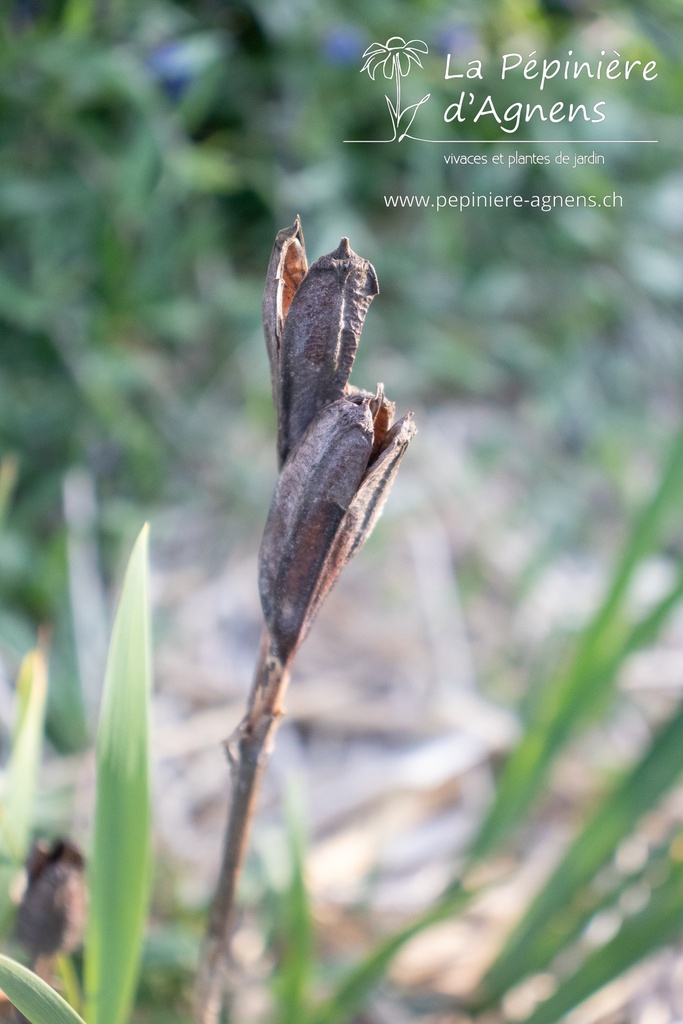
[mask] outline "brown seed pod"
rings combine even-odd
[[[378,292],[377,276],[371,264],[351,250],[347,238],[343,238],[335,251],[320,258],[312,264],[294,295],[282,329],[278,393],[278,452],[281,465],[321,409],[344,395],[355,357],[364,320],[371,301]]]
[[[259,560],[259,585],[262,605],[271,640],[271,654],[280,665],[288,662],[306,634],[324,598],[355,551],[364,543],[378,518],[400,462],[415,431],[410,413],[392,428],[395,407],[379,384],[375,394],[348,384],[365,316],[378,287],[374,267],[351,250],[347,238],[343,238],[338,249],[314,262],[306,273],[301,228],[298,217],[293,226],[278,233],[269,266],[264,303],[264,320],[278,419],[278,449],[281,471],[265,529]]]
[[[34,843],[27,862],[27,887],[17,911],[16,937],[32,956],[49,956],[61,952],[69,953],[74,951],[82,942],[86,915],[86,890],[84,874],[84,858],[76,846],[68,840],[58,839],[50,845],[41,839]]]
[[[283,663],[288,661],[310,626],[309,606],[315,592],[320,586],[320,574],[327,560],[330,547],[366,471],[373,443],[372,414],[367,400],[343,398],[326,406],[314,420],[287,460],[280,474],[265,529],[259,556],[259,587],[264,615],[273,643],[273,651]]]

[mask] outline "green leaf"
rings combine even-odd
[[[47,668],[42,651],[36,650],[25,656],[21,666],[16,691],[18,706],[11,753],[6,772],[5,789],[2,801],[1,834],[6,851],[19,864],[25,859],[29,845],[37,779],[41,755],[47,691]]]
[[[26,858],[30,841],[37,781],[42,748],[47,690],[47,671],[43,653],[37,650],[26,655],[20,669],[16,690],[17,709],[11,752],[5,773],[0,811],[0,923],[4,923],[10,914],[9,889],[17,870]]]
[[[605,797],[529,908],[482,983],[488,1005],[530,973],[542,970],[594,912],[592,902],[584,897],[585,887],[616,849],[617,845],[632,831],[640,817],[654,808],[661,797],[674,783],[683,769],[683,707],[655,737],[645,755]]]
[[[517,822],[523,817],[545,782],[552,762],[581,722],[606,702],[612,691],[615,677],[624,659],[634,648],[631,633],[625,621],[625,604],[635,572],[644,558],[660,545],[670,516],[679,509],[683,487],[683,433],[679,433],[674,443],[658,489],[637,519],[602,604],[580,638],[574,656],[556,681],[546,687],[538,703],[535,715],[521,741],[509,758],[498,786],[495,800],[472,846],[471,857],[478,858],[488,855],[502,842]],[[665,605],[655,623],[659,628],[674,604]]]
[[[109,648],[97,746],[97,789],[93,851],[89,876],[90,906],[85,958],[86,1014],[89,1024],[124,1024],[133,1001],[148,903],[150,875],[150,834],[149,709],[151,685],[150,624],[148,593],[148,528],[146,524],[138,537],[127,569]]]
[[[648,905],[639,913],[625,920],[621,928],[614,938],[587,958],[573,975],[561,982],[555,993],[528,1018],[526,1024],[553,1024],[595,992],[643,958],[677,937],[683,929],[683,866],[679,861],[671,864],[669,877],[654,893]]]
[[[287,817],[291,863],[291,871],[288,888],[283,898],[278,926],[278,935],[283,951],[278,971],[275,991],[280,1020],[285,1023],[306,1020],[308,988],[313,971],[314,949],[313,927],[304,871],[306,842],[303,810],[298,799],[299,795],[292,784],[287,791]]]
[[[0,462],[0,528],[2,527],[16,482],[17,476],[17,459],[6,455]]]
[[[4,955],[0,955],[0,986],[15,1007],[33,1024],[84,1024],[82,1018],[45,982],[30,970]]]
[[[82,1009],[82,994],[80,982],[72,957],[64,953],[58,953],[55,957],[55,974],[59,981],[58,986],[63,993],[66,1000],[70,1006],[77,1010]]]
[[[168,166],[181,182],[192,189],[201,192],[209,192],[224,193],[232,191],[236,188],[238,179],[224,152],[214,152],[206,146],[202,147],[196,146],[177,149],[167,156]]]
[[[310,1024],[346,1024],[363,1005],[369,994],[381,981],[394,957],[408,941],[429,927],[442,921],[461,911],[480,893],[480,889],[463,890],[458,883],[454,883],[434,906],[404,928],[387,937],[362,961],[348,971],[327,1001],[311,1013]]]
[[[75,36],[84,36],[88,35],[93,26],[95,15],[95,5],[94,0],[67,0],[64,6],[62,16],[62,24],[67,34]]]

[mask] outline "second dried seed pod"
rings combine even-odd
[[[290,657],[308,629],[311,600],[320,584],[320,575],[340,524],[355,496],[367,467],[373,444],[372,415],[367,401],[354,401],[344,398],[327,405],[314,420],[301,440],[291,453],[280,474],[264,532],[259,558],[259,587],[264,615],[277,656],[285,663]]]
[[[36,957],[72,952],[82,943],[86,914],[86,889],[84,873],[84,859],[79,849],[70,841],[58,838],[51,845],[42,840],[35,842],[27,862],[27,886],[17,911],[16,936],[29,953]]]

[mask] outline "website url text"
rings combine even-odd
[[[443,195],[384,195],[385,206],[396,208],[431,208],[441,211],[447,209],[463,210],[477,208],[522,208],[527,207],[544,212],[550,212],[557,208],[622,208],[624,197],[614,192],[605,196],[585,195],[543,195],[525,196],[514,194],[475,193]]]

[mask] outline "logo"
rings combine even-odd
[[[382,69],[384,79],[396,81],[395,101],[385,94],[393,131],[391,139],[373,140],[366,141],[383,142],[402,141],[406,138],[412,138],[409,133],[418,110],[430,97],[430,92],[416,103],[409,104],[402,108],[401,83],[403,78],[407,78],[413,64],[423,67],[419,56],[428,54],[428,46],[424,41],[417,39],[406,42],[401,36],[390,37],[384,44],[374,42],[362,53],[365,60],[360,73],[367,72],[371,79],[375,80],[377,72]]]
[[[607,119],[607,98],[595,99],[595,83],[587,80],[605,81],[605,89],[613,79],[641,79],[648,83],[658,77],[656,60],[623,59],[616,50],[610,60],[602,49],[599,55],[582,59],[569,49],[563,56],[542,57],[533,50],[525,57],[523,53],[511,52],[485,58],[470,58],[458,69],[452,65],[452,55],[447,53],[443,78],[445,82],[454,81],[456,92],[442,114],[443,123],[469,126],[459,138],[426,138],[413,127],[417,115],[433,94],[429,92],[416,102],[403,103],[402,86],[414,65],[423,70],[422,59],[430,50],[422,39],[407,40],[394,35],[383,43],[373,42],[364,52],[360,74],[366,72],[373,81],[395,82],[395,95],[385,94],[391,125],[391,137],[376,139],[346,139],[354,143],[399,143],[407,139],[423,143],[445,144],[554,143],[592,145],[598,140],[595,136],[582,138],[581,124],[600,124]],[[556,99],[544,91],[555,78],[566,82],[583,80],[574,87],[575,99]],[[602,139],[601,142],[655,142],[649,139]],[[505,85],[492,88],[484,84],[489,74]],[[543,139],[545,121],[552,138]],[[471,137],[481,122],[478,138]],[[491,67],[484,73],[485,59]],[[526,138],[514,137],[521,130]],[[520,93],[510,93],[516,84]],[[563,122],[567,123],[565,128],[554,127]],[[564,138],[555,137],[558,131]]]

